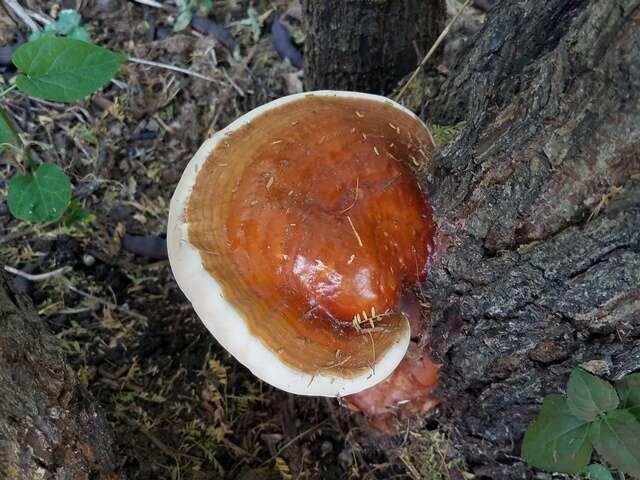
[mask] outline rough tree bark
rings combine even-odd
[[[427,337],[437,357],[444,362],[441,391],[447,400],[438,418],[479,478],[505,479],[528,478],[531,474],[519,458],[521,436],[547,393],[561,391],[571,368],[586,362],[599,373],[614,379],[640,368],[640,0],[502,0],[491,13],[469,50],[457,61],[441,91],[424,109],[435,123],[443,125],[465,120],[465,128],[455,142],[435,157],[423,181],[432,198],[439,229],[439,253],[425,286],[432,302]]]
[[[58,343],[34,312],[27,297],[14,291],[7,276],[0,270],[0,400],[0,478],[25,480],[64,479],[82,480],[87,479],[114,480],[121,477],[115,473],[115,459],[109,427],[90,395],[79,383],[73,371],[65,361]]]
[[[419,60],[433,43],[444,26],[445,0],[303,0],[305,34],[304,83],[306,90],[329,89],[351,90],[385,94],[394,88],[398,80],[414,69]]]

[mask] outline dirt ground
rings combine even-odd
[[[139,58],[185,68],[208,78],[202,79],[163,68],[127,62],[114,81],[92,98],[69,106],[11,95],[5,104],[41,159],[56,162],[73,178],[74,197],[93,214],[90,220],[67,227],[57,223],[37,227],[13,220],[4,201],[7,180],[14,172],[12,165],[0,163],[0,262],[27,272],[40,273],[71,266],[64,279],[59,275],[42,282],[16,282],[29,292],[43,321],[55,332],[83,383],[101,404],[115,434],[122,474],[132,479],[277,478],[283,479],[394,478],[474,478],[447,443],[446,434],[427,418],[403,419],[394,438],[372,430],[365,418],[340,406],[335,400],[292,396],[260,382],[225,352],[206,331],[173,280],[167,260],[132,253],[122,246],[125,235],[164,236],[169,201],[184,166],[205,138],[251,108],[300,89],[301,71],[277,55],[268,29],[271,17],[289,12],[288,23],[298,44],[304,40],[294,4],[284,1],[257,1],[233,0],[215,1],[208,18],[226,26],[237,47],[201,30],[171,31],[177,14],[173,1],[160,9],[152,2],[116,0],[22,1],[24,6],[52,17],[62,8],[78,8],[94,42]],[[0,46],[15,44],[27,29],[5,17],[0,20]],[[462,28],[453,33],[445,60],[464,44],[464,33],[478,27],[479,14],[462,18]],[[13,74],[10,65],[0,65],[5,82]],[[446,61],[433,75],[446,76]]]

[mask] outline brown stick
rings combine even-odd
[[[394,100],[399,101],[409,86],[415,79],[419,72],[433,55],[437,49],[444,40],[457,19],[472,1],[473,0],[467,0],[465,3],[452,19],[441,33],[430,49],[397,95]]]

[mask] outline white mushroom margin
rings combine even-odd
[[[288,366],[259,339],[251,333],[242,315],[225,299],[220,285],[204,267],[199,250],[188,242],[188,227],[184,214],[199,171],[217,145],[230,133],[240,128],[267,111],[312,95],[317,96],[358,98],[390,105],[417,119],[411,111],[385,97],[361,93],[326,90],[296,94],[280,98],[255,109],[242,116],[204,142],[186,167],[171,200],[167,232],[168,254],[172,271],[179,286],[192,304],[200,319],[211,333],[225,349],[260,379],[280,389],[300,395],[340,397],[360,392],[381,382],[391,374],[403,358],[410,342],[410,329],[407,321],[400,337],[376,362],[375,368],[355,377],[344,378],[327,371],[313,375]]]

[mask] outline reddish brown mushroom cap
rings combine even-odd
[[[431,211],[407,165],[429,160],[434,143],[424,124],[409,111],[383,97],[345,92],[315,92],[282,98],[249,113],[206,142],[188,166],[172,200],[168,233],[170,261],[177,279],[207,327],[230,352],[263,380],[294,393],[334,396],[358,392],[384,379],[400,361],[410,340],[407,319],[394,310],[403,283],[423,280],[433,245]]]

